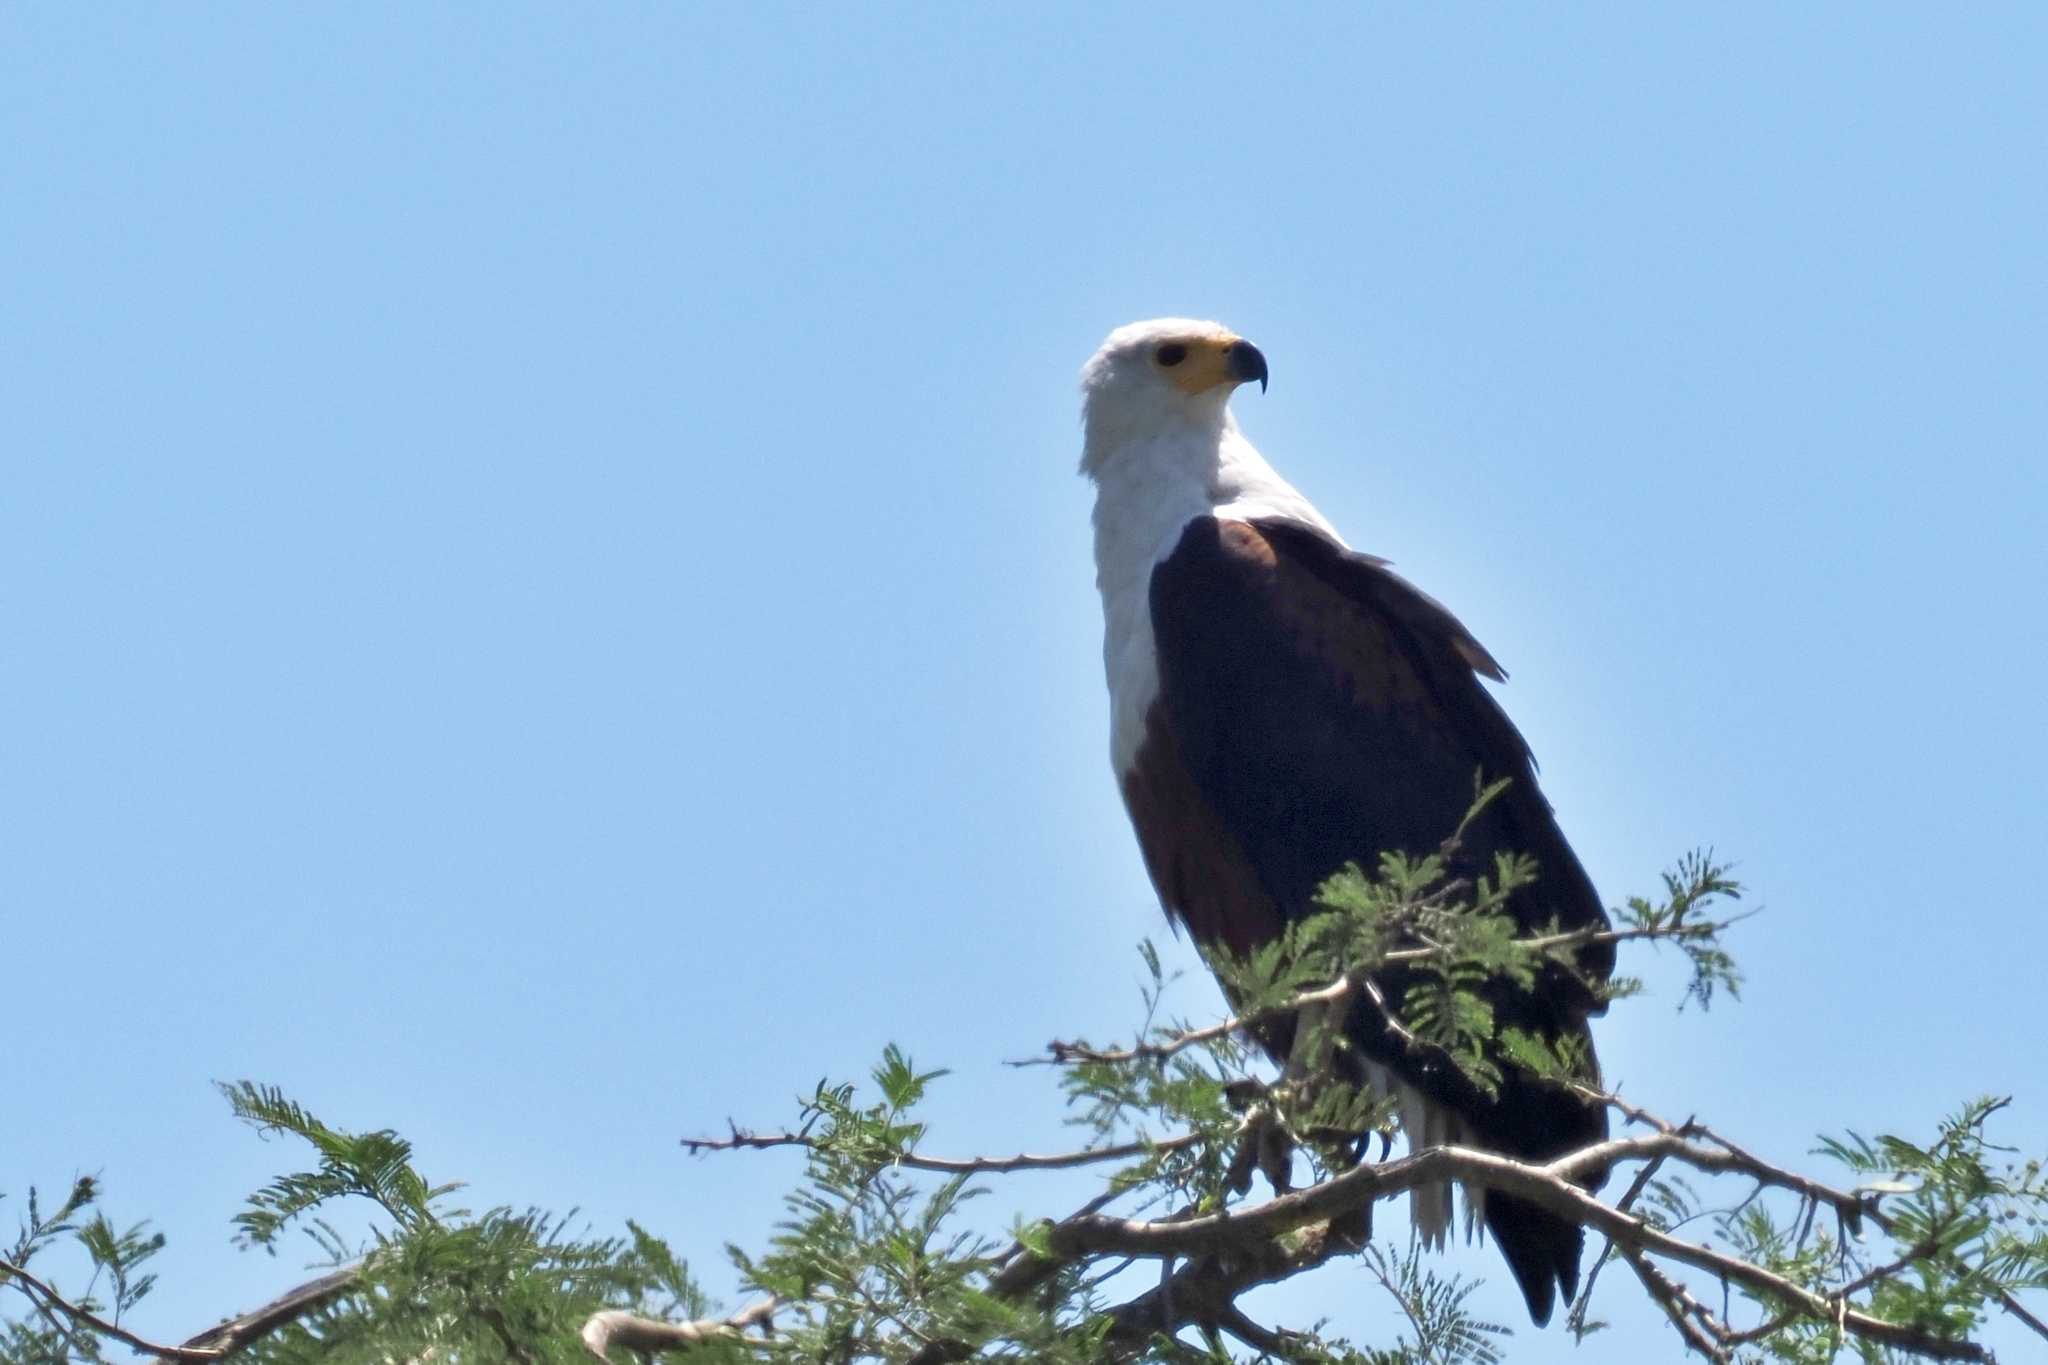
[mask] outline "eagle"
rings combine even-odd
[[[1114,330],[1083,368],[1083,473],[1095,484],[1094,553],[1104,616],[1113,766],[1153,885],[1168,916],[1200,945],[1243,957],[1313,910],[1319,886],[1351,862],[1372,868],[1381,853],[1433,854],[1472,808],[1476,775],[1508,784],[1463,833],[1448,872],[1470,878],[1492,871],[1496,853],[1533,856],[1539,879],[1510,896],[1507,911],[1520,928],[1606,929],[1607,913],[1537,785],[1531,751],[1482,680],[1505,681],[1505,671],[1445,607],[1394,573],[1385,560],[1351,550],[1330,523],[1243,436],[1228,404],[1240,384],[1268,384],[1268,361],[1255,345],[1215,322],[1161,318]],[[1390,1097],[1411,1150],[1453,1142],[1539,1162],[1607,1137],[1606,1111],[1508,1064],[1491,1095],[1457,1070],[1406,1049],[1370,999],[1358,998],[1342,1024],[1359,1081]],[[1468,1219],[1492,1234],[1540,1327],[1576,1290],[1584,1241],[1581,1227],[1512,1195],[1466,1190]],[[1572,1044],[1594,1066],[1588,1019],[1604,1010],[1597,986],[1612,974],[1612,946],[1583,948],[1575,970],[1545,969],[1532,990],[1488,985],[1497,1025]],[[1414,1192],[1414,1226],[1426,1243],[1441,1246],[1451,1220],[1451,1191],[1443,1185]],[[1291,1023],[1258,1039],[1282,1059],[1293,1035]],[[1375,982],[1397,1008],[1403,982],[1391,969]]]

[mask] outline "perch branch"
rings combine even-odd
[[[746,1329],[756,1327],[766,1332],[772,1330],[773,1315],[782,1306],[782,1300],[772,1296],[726,1318],[674,1323],[642,1317],[623,1310],[604,1310],[592,1315],[580,1331],[582,1341],[588,1353],[609,1365],[608,1348],[615,1344],[644,1356],[655,1352],[683,1350],[712,1341],[743,1339]]]
[[[12,1261],[0,1260],[0,1284],[12,1280],[39,1307],[53,1310],[97,1333],[109,1337],[143,1353],[163,1359],[190,1362],[205,1362],[219,1359],[221,1351],[153,1343],[84,1308],[66,1300],[54,1288]]]
[[[945,1158],[909,1153],[892,1156],[886,1164],[941,1174],[1009,1173],[1018,1171],[1067,1169],[1105,1161],[1179,1150],[1197,1143],[1202,1135],[1192,1133],[1154,1141],[1140,1141],[1052,1154],[1019,1154],[1003,1157]],[[829,1144],[806,1134],[785,1132],[766,1134],[748,1133],[735,1128],[728,1138],[683,1138],[680,1143],[692,1153],[796,1146],[821,1151]]]

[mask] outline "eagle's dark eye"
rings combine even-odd
[[[1180,343],[1167,343],[1159,347],[1156,352],[1156,359],[1162,367],[1171,367],[1177,365],[1185,359],[1187,352],[1186,346]]]

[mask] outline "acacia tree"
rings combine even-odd
[[[1978,1329],[2001,1312],[2048,1340],[2026,1297],[2048,1288],[2048,1178],[1989,1138],[2004,1099],[1973,1099],[1917,1136],[1823,1138],[1820,1176],[1774,1164],[1704,1123],[1660,1118],[1591,1083],[1578,1058],[1496,1027],[1476,984],[1500,976],[1525,986],[1593,941],[1683,953],[1698,1006],[1735,993],[1740,978],[1725,945],[1739,888],[1710,856],[1683,859],[1656,899],[1631,899],[1610,931],[1520,934],[1502,907],[1537,871],[1509,858],[1469,885],[1444,871],[1455,837],[1436,856],[1346,868],[1323,887],[1320,911],[1248,960],[1212,962],[1239,1013],[1202,1026],[1159,1017],[1167,976],[1147,943],[1143,1023],[1127,1044],[1054,1041],[1037,1063],[1055,1068],[1085,1145],[1049,1156],[943,1157],[925,1151],[919,1107],[937,1079],[892,1046],[864,1084],[821,1082],[788,1129],[684,1140],[693,1152],[797,1147],[806,1159],[785,1220],[756,1250],[728,1249],[753,1302],[733,1313],[716,1310],[666,1242],[633,1222],[620,1237],[591,1239],[538,1209],[466,1212],[419,1174],[402,1137],[334,1129],[273,1088],[244,1081],[221,1089],[239,1119],[305,1141],[315,1160],[255,1193],[236,1221],[239,1242],[269,1248],[294,1227],[318,1241],[333,1269],[274,1302],[171,1344],[142,1340],[122,1320],[150,1290],[162,1235],[114,1225],[97,1208],[98,1182],[82,1179],[51,1209],[29,1189],[14,1243],[0,1259],[0,1363],[98,1365],[123,1352],[197,1365],[238,1355],[257,1365],[412,1365],[453,1360],[531,1365],[669,1353],[697,1362],[1276,1361],[1363,1365],[1488,1365],[1506,1356],[1506,1330],[1468,1311],[1473,1282],[1439,1273],[1419,1250],[1374,1238],[1376,1203],[1446,1179],[1516,1195],[1581,1224],[1598,1243],[1565,1325],[1583,1341],[1599,1331],[1598,1296],[1639,1291],[1658,1305],[1686,1351],[1711,1362],[1991,1361]],[[1392,1106],[1339,1080],[1342,1030],[1328,1026],[1276,1074],[1247,1039],[1271,1018],[1340,1020],[1360,997],[1375,1003],[1402,1044],[1493,1088],[1502,1058],[1617,1114],[1620,1135],[1542,1164],[1449,1145],[1388,1161]],[[1239,1303],[1249,1290],[1341,1261],[1355,1262],[1398,1306],[1406,1327],[1391,1344],[1357,1345],[1311,1326],[1258,1323]],[[1000,1233],[971,1215],[1010,1173],[1061,1167],[1099,1167],[1101,1192],[1063,1217],[1017,1209]],[[367,1244],[345,1242],[322,1214],[346,1200],[367,1200],[376,1214]],[[77,1289],[42,1271],[67,1248],[90,1269]],[[1413,984],[1389,1002],[1373,977],[1398,965]],[[1598,1198],[1573,1177],[1615,1172]],[[1617,1000],[1641,990],[1625,977],[1607,987]],[[1358,1134],[1382,1135],[1377,1163]]]

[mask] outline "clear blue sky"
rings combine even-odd
[[[935,1151],[1060,1144],[1050,1076],[1000,1067],[1056,1036],[1113,1034],[1134,1020],[1137,939],[1164,933],[1111,782],[1073,376],[1112,325],[1165,312],[1222,318],[1265,348],[1275,382],[1237,405],[1249,434],[1345,531],[1451,605],[1514,674],[1503,698],[1543,759],[1546,788],[1605,895],[1618,901],[1696,843],[1731,855],[1768,911],[1738,938],[1752,983],[1740,1008],[1678,1017],[1674,992],[1618,1010],[1599,1035],[1611,1075],[1647,1104],[1709,1119],[1790,1160],[1821,1130],[1923,1126],[1969,1094],[2018,1092],[2008,1138],[2048,1149],[2042,996],[2048,451],[2048,35],[2038,6],[1644,13],[1639,8],[356,6],[39,4],[0,12],[0,985],[8,1026],[0,1190],[103,1170],[116,1216],[152,1216],[172,1239],[143,1329],[174,1337],[283,1288],[299,1267],[231,1251],[226,1219],[291,1153],[238,1131],[208,1081],[274,1080],[335,1122],[411,1135],[429,1176],[472,1180],[474,1201],[579,1205],[599,1228],[645,1220],[730,1292],[718,1245],[764,1237],[792,1162],[682,1157],[680,1134],[783,1120],[818,1077],[861,1073],[889,1039],[959,1074],[940,1088]],[[1263,1310],[1371,1327],[1356,1270],[1290,1289]],[[1486,1248],[1487,1306],[1520,1323],[1515,1293]],[[1019,1186],[1018,1208],[1059,1211],[1077,1185]],[[1517,1362],[1569,1354],[1522,1325]]]

